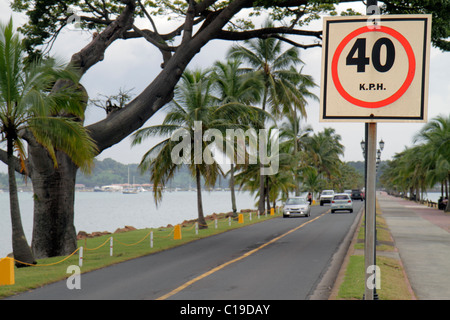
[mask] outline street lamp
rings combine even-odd
[[[377,161],[379,162],[381,159],[381,151],[383,151],[385,144],[385,142],[381,139],[379,142],[379,149],[377,149]],[[365,143],[364,138],[360,143],[360,144],[364,158],[365,158]]]

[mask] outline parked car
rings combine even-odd
[[[323,206],[324,203],[331,203],[331,201],[335,193],[334,194],[334,190],[323,190],[320,196],[320,206]]]
[[[353,210],[353,202],[349,194],[344,193],[334,194],[332,201],[331,202],[331,213],[333,213],[339,210],[347,210],[351,212],[352,214]]]
[[[363,201],[364,199],[364,194],[362,193],[363,192],[357,189],[353,189],[355,190],[352,190],[351,196],[352,200],[359,200]]]
[[[305,197],[291,197],[293,198],[288,198],[284,206],[283,211],[283,216],[284,218],[294,216],[310,216],[311,209],[309,203]]]

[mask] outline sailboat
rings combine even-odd
[[[125,194],[136,194],[138,193],[138,189],[134,187],[130,187],[123,189],[122,193]],[[128,185],[130,185],[129,181],[130,179],[129,180],[130,175],[129,170],[129,166],[128,169]],[[133,180],[134,182],[134,178],[133,176]]]

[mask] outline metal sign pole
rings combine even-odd
[[[377,123],[369,123],[368,127],[367,160],[367,178],[366,209],[365,234],[365,269],[366,273],[365,282],[366,283],[365,290],[365,300],[374,300],[375,278],[375,267],[376,263],[375,258],[375,225],[376,221],[375,216],[376,169],[376,149]]]
[[[375,238],[376,216],[376,157],[377,123],[365,123],[366,133],[366,189],[365,212],[365,296],[364,294],[365,300],[374,300],[375,296],[376,260],[376,247]],[[367,15],[375,14],[374,6],[377,6],[377,0],[367,0]]]

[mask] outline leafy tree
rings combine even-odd
[[[22,226],[15,174],[16,166],[19,166],[18,170],[25,172],[27,168],[26,161],[26,151],[23,140],[25,136],[31,137],[46,149],[48,158],[52,159],[54,166],[58,166],[55,149],[63,150],[77,165],[87,169],[91,167],[95,149],[95,145],[80,122],[73,117],[83,118],[84,111],[79,92],[70,87],[66,87],[56,92],[49,92],[57,79],[68,79],[73,83],[77,83],[77,76],[63,66],[56,66],[53,61],[38,61],[27,66],[23,64],[24,52],[21,42],[13,27],[12,20],[6,25],[0,25],[0,128],[1,140],[6,140],[7,150],[8,179],[12,228],[12,242],[14,258],[19,261],[29,264],[35,263],[33,254],[27,242]],[[14,155],[16,151],[21,162],[15,162]],[[25,266],[18,262],[17,266]]]

